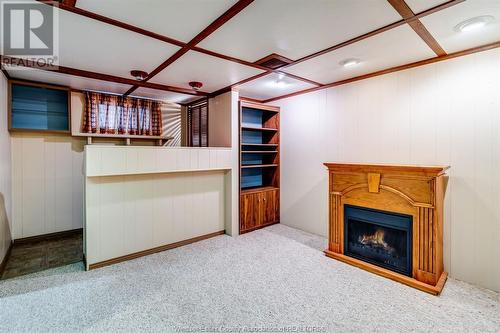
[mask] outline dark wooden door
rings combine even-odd
[[[263,219],[262,224],[268,224],[273,223],[279,221],[279,190],[273,190],[269,191],[262,192],[262,211]]]
[[[240,200],[240,231],[249,230],[262,225],[261,202],[261,193],[254,193],[250,194],[242,194]]]

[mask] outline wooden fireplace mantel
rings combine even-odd
[[[424,166],[332,163],[324,163],[329,172],[329,248],[324,251],[326,255],[427,292],[438,295],[444,286],[447,276],[443,266],[443,211],[444,197],[447,181],[446,171],[449,166]],[[412,276],[409,277],[375,265],[344,255],[344,208],[345,204],[404,214],[412,216]]]

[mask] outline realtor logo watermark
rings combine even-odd
[[[58,65],[59,37],[59,20],[57,7],[31,1],[16,1],[2,0],[1,15],[2,20],[1,29],[1,43],[2,65],[9,65],[32,64],[28,67],[54,67]],[[19,66],[19,69],[27,67]],[[14,68],[9,66],[9,69]]]

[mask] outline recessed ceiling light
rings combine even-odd
[[[288,87],[289,85],[288,83],[282,80],[272,80],[274,81],[269,81],[267,85],[272,88],[282,89]]]
[[[339,62],[340,65],[347,68],[349,67],[353,67],[357,65],[361,62],[359,59],[353,58],[348,58],[350,59],[346,59]]]
[[[489,15],[485,15],[487,16],[480,16],[469,19],[462,22],[455,26],[454,30],[458,32],[467,32],[475,30],[482,28],[494,20],[494,17]]]

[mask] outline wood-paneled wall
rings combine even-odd
[[[93,264],[153,248],[225,230],[225,171],[220,171],[121,176],[88,178],[87,186],[86,251],[87,264]]]
[[[451,165],[449,182],[445,202],[444,245],[445,268],[452,277],[495,290],[500,291],[500,172],[500,49],[493,50],[333,88],[275,102],[281,106],[282,137],[282,161],[281,222],[295,227],[326,236],[327,232],[327,174],[322,162],[355,162],[404,164]]]
[[[3,74],[0,73],[0,264],[1,264],[11,244],[11,204],[12,200],[11,181],[11,154],[10,139],[7,126],[8,122],[7,121],[7,81]]]
[[[15,239],[80,228],[83,226],[83,157],[84,139],[76,139],[61,135],[52,135],[17,133],[11,135],[12,149],[12,185],[13,205],[12,209],[13,231],[13,238]]]

